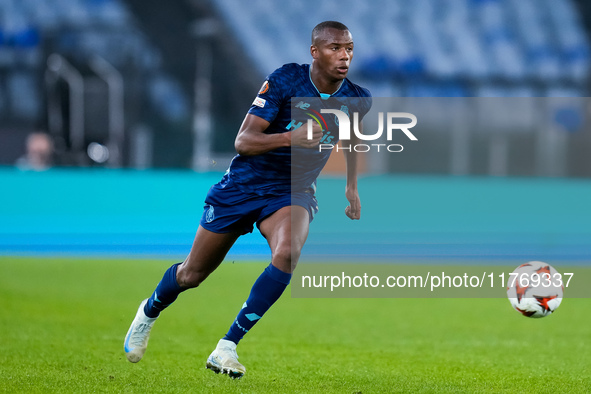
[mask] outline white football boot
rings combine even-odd
[[[220,339],[216,348],[207,359],[206,368],[210,369],[217,373],[227,374],[234,379],[242,377],[246,371],[245,367],[237,361],[238,357],[236,351],[236,344],[233,342],[228,340]]]
[[[133,321],[129,329],[125,338],[124,347],[125,353],[128,360],[133,363],[139,362],[142,358],[146,350],[149,338],[150,332],[157,318],[150,318],[145,315],[144,311],[144,307],[147,301],[146,298],[140,305]]]

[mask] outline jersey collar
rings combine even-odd
[[[339,91],[343,85],[344,79],[341,82],[339,86],[336,91],[331,94],[323,93],[320,92],[312,80],[311,76],[311,72],[312,64],[308,65],[308,71],[309,80],[310,82],[321,98],[321,99],[326,100]]]

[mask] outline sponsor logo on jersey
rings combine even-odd
[[[253,102],[252,104],[261,108],[264,108],[265,104],[266,104],[266,100],[262,98],[258,97],[256,97]]]
[[[304,110],[306,115],[314,120],[319,126],[323,134],[320,142],[328,144],[333,142],[335,136],[331,135],[331,131],[328,131],[328,126],[326,121],[322,114],[315,110],[310,108],[311,104],[301,101],[299,101],[294,107]],[[287,130],[293,130],[298,128],[303,125],[303,121],[296,121],[296,119],[292,119],[286,127]],[[346,106],[340,108],[346,107]]]

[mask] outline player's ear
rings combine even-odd
[[[317,59],[318,55],[318,49],[315,45],[311,45],[310,49],[310,53],[313,59]]]

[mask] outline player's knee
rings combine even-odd
[[[194,288],[199,286],[207,277],[207,273],[199,270],[195,270],[188,267],[183,264],[179,268],[177,272],[177,281],[179,285],[183,288]]]
[[[301,252],[301,248],[293,248],[291,246],[279,247],[274,251],[273,255],[273,259],[274,265],[283,270],[287,272],[290,272],[297,262],[300,256]]]

